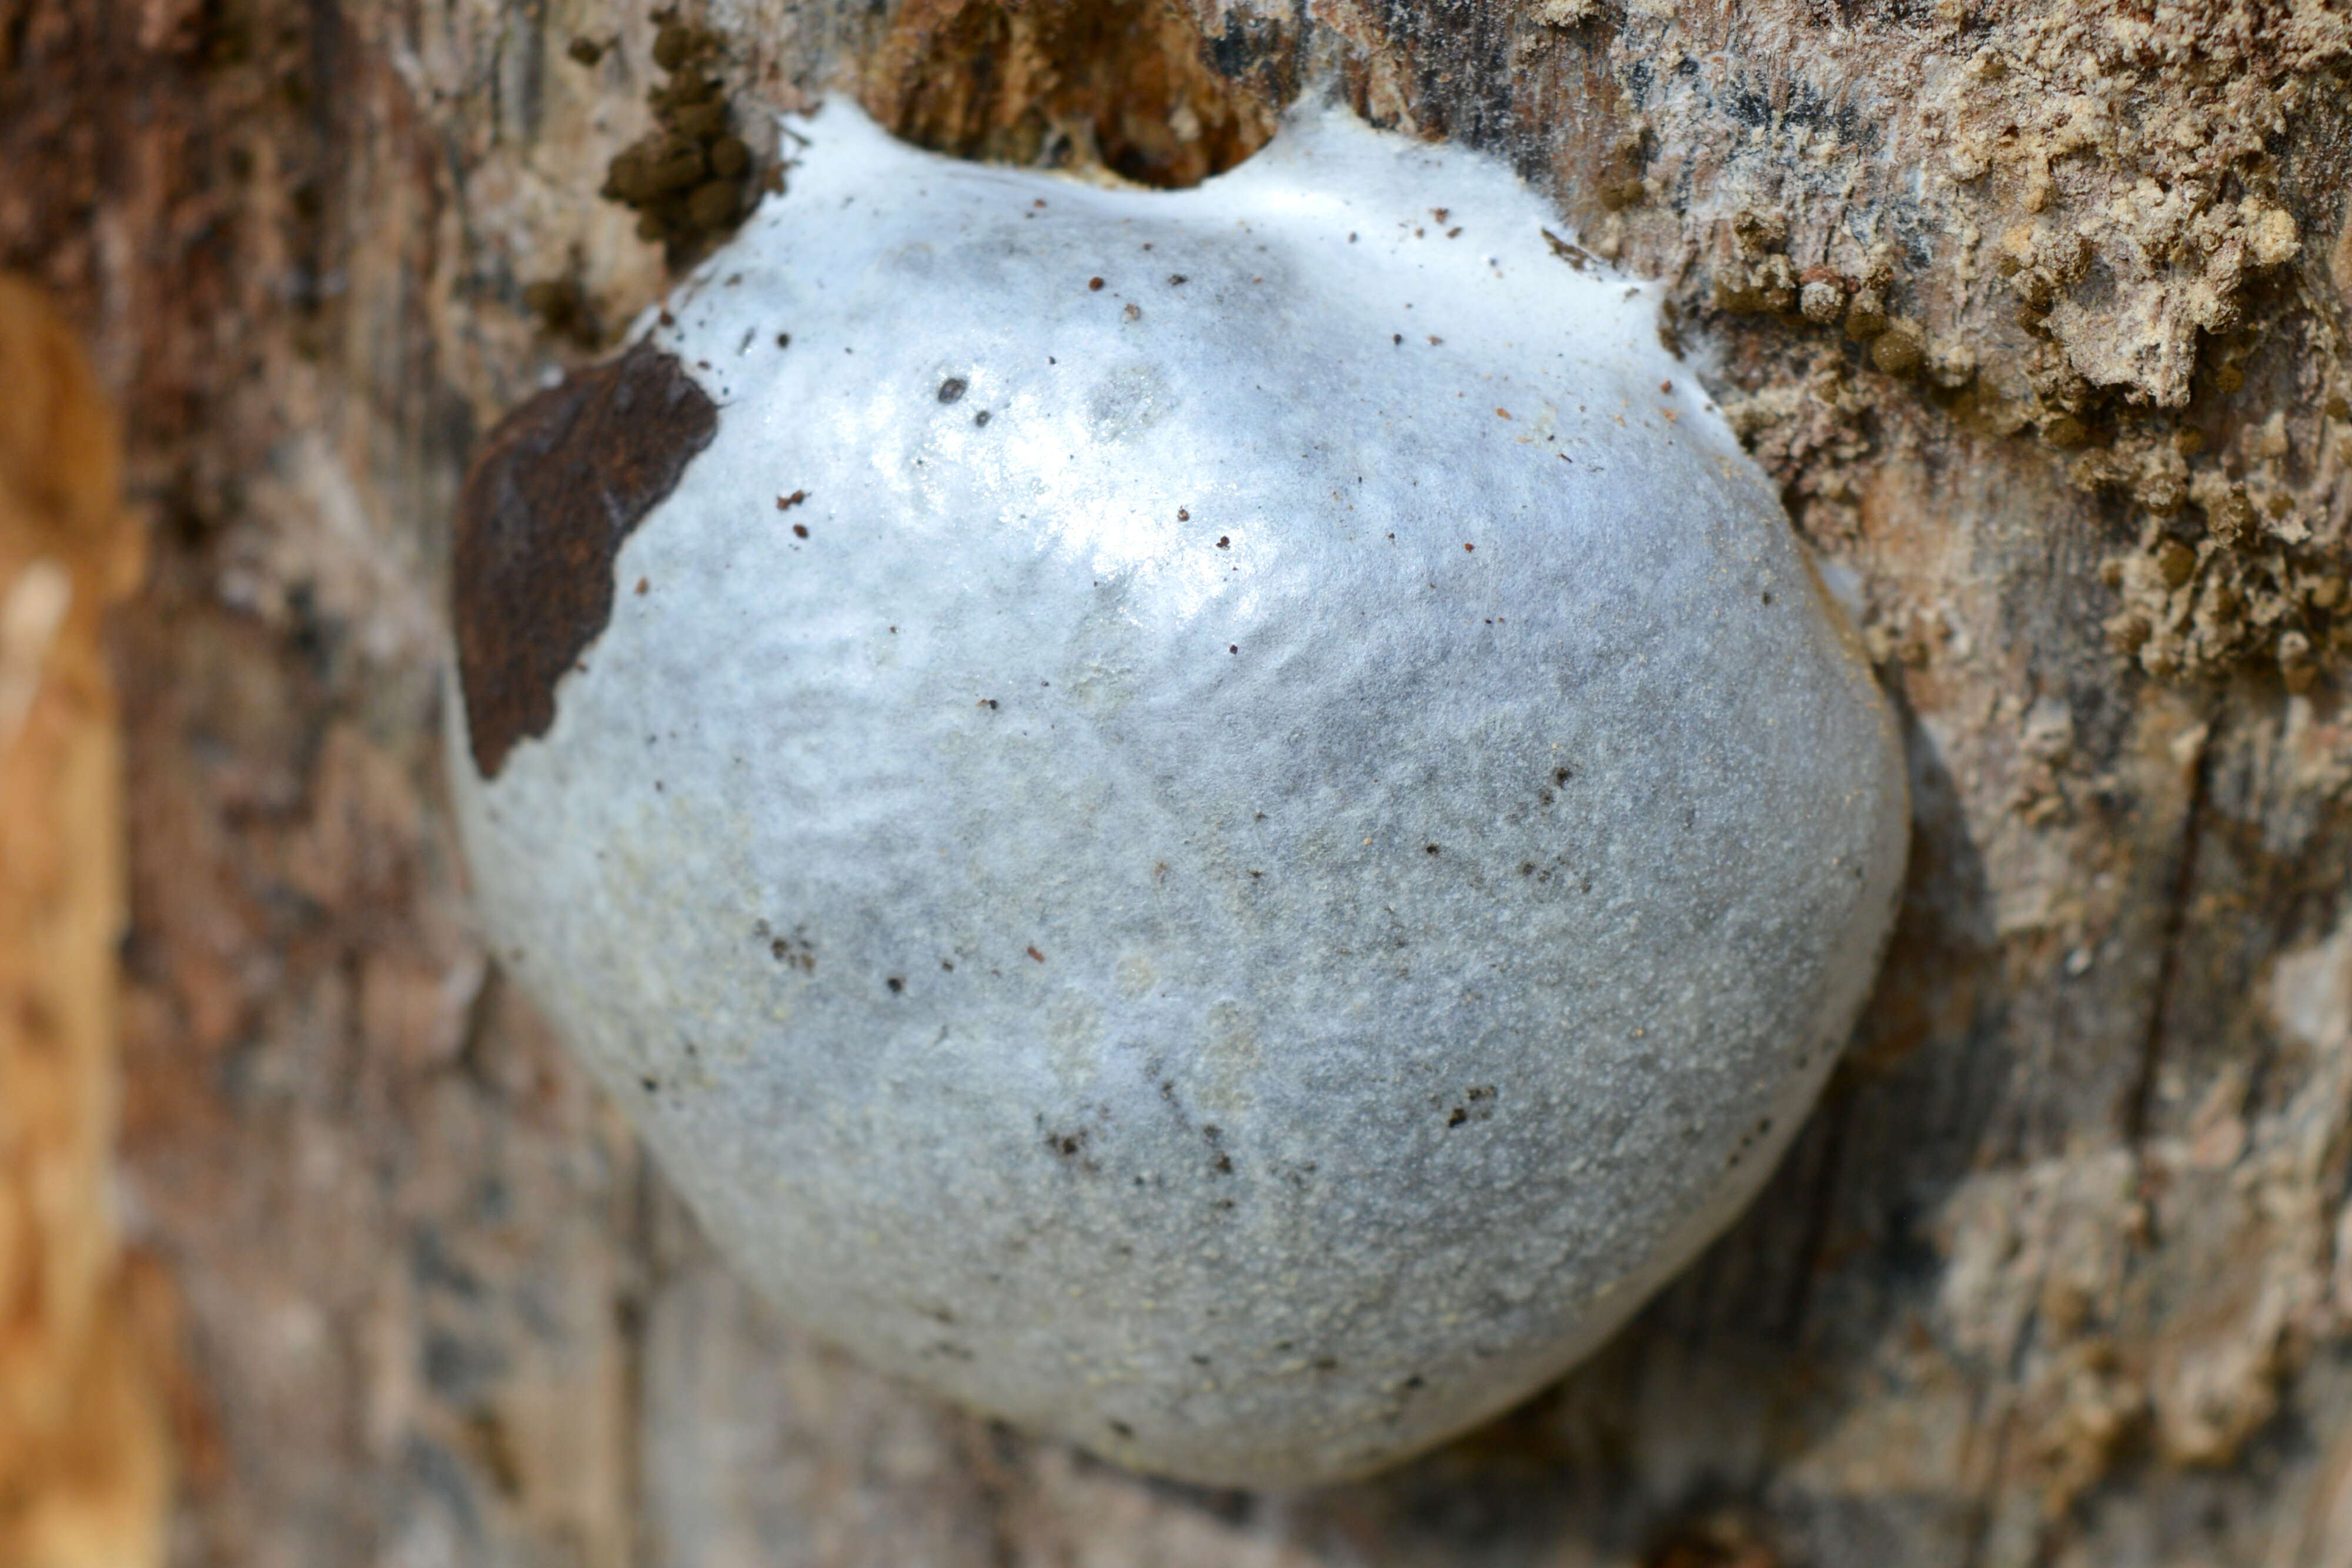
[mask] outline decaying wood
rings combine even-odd
[[[1676,331],[1831,567],[1853,585],[1910,738],[1918,833],[1897,946],[1845,1071],[1759,1208],[1599,1360],[1515,1416],[1398,1475],[1309,1499],[1201,1496],[1139,1482],[937,1408],[778,1329],[703,1251],[626,1137],[499,979],[470,929],[436,783],[446,517],[474,434],[656,296],[669,256],[600,192],[614,157],[653,130],[657,22],[636,0],[0,0],[0,253],[68,300],[129,419],[131,488],[154,541],[147,585],[117,621],[134,823],[126,1186],[139,1239],[173,1265],[203,1390],[174,1548],[186,1563],[1601,1563],[2328,1568],[2352,1560],[2352,943],[2347,523],[2352,523],[2352,25],[2343,0],[1665,4],[1665,0],[1037,0],[718,1],[678,20],[709,36],[739,135],[773,163],[766,111],[849,90],[909,133],[951,149],[1181,181],[1244,155],[1287,94],[1338,89],[1379,120],[1495,149],[1552,196],[1583,247],[1673,286]]]
[[[158,1285],[123,1260],[110,1185],[119,1097],[119,993],[113,954],[123,918],[125,862],[116,699],[100,644],[103,613],[136,583],[141,541],[118,503],[119,444],[111,417],[68,329],[27,286],[0,276],[0,1563],[29,1568],[146,1568],[161,1563],[169,1480],[158,1351],[169,1353]]]

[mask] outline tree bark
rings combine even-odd
[[[114,622],[131,828],[122,1209],[131,1239],[177,1279],[199,1394],[184,1420],[171,1559],[186,1564],[1380,1563],[1974,1568],[2352,1563],[2352,14],[2341,0],[1670,4],[1670,0],[718,0],[682,17],[764,180],[778,156],[769,113],[847,90],[907,133],[950,151],[1186,182],[1246,156],[1290,95],[1339,89],[1378,121],[1494,150],[1549,194],[1588,247],[1673,287],[1681,348],[1783,488],[1798,527],[1865,603],[1865,633],[1904,716],[1914,779],[1913,869],[1895,948],[1845,1066],[1757,1208],[1596,1360],[1512,1416],[1390,1477],[1297,1499],[1210,1495],[1135,1479],[938,1406],[776,1325],[705,1249],[615,1115],[559,1053],[473,932],[438,779],[448,516],[475,435],[555,370],[593,359],[714,230],[602,196],[614,159],[657,126],[659,20],[631,0],[0,0],[0,256],[66,302],[125,417],[130,495],[151,536],[147,580]]]

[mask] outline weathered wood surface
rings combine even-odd
[[[1675,284],[1685,347],[1785,486],[1799,526],[1859,587],[1915,762],[1916,864],[1897,946],[1848,1065],[1758,1209],[1597,1361],[1518,1415],[1400,1474],[1318,1497],[1207,1497],[1137,1481],[936,1407],[778,1328],[734,1284],[480,949],[441,803],[436,677],[450,498],[477,432],[656,295],[666,258],[599,190],[609,161],[650,125],[652,18],[578,0],[0,0],[0,261],[42,277],[74,310],[128,419],[131,494],[152,532],[149,582],[117,623],[133,835],[124,1199],[131,1237],[178,1280],[197,1380],[172,1550],[186,1564],[1596,1564],[2329,1568],[2352,1561],[2352,813],[2344,622],[2352,458],[2352,25],[2343,0],[1877,4],[1319,0],[1306,5],[719,0],[706,13],[740,127],[838,84],[943,146],[1187,177],[1251,145],[1275,97],[1335,81],[1379,119],[1497,149],[1552,194],[1588,246]]]
[[[118,505],[119,432],[68,326],[23,282],[0,276],[0,1563],[90,1568],[155,1561],[170,1489],[165,1407],[172,1337],[168,1290],[152,1268],[126,1267],[110,1193],[120,1089],[114,942],[123,923],[126,883],[118,706],[101,642],[106,614],[138,581],[141,536]]]

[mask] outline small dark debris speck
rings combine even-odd
[[[1465,552],[1475,552],[1475,544],[1468,542],[1465,542],[1463,546]]]
[[[1105,286],[1105,279],[1100,277],[1092,277],[1087,283],[1088,291],[1100,291]]]
[[[1181,274],[1171,274],[1168,280],[1171,286],[1181,286],[1188,282],[1188,277]]]
[[[937,392],[938,401],[943,404],[950,404],[960,400],[967,389],[968,384],[965,379],[958,377],[950,377],[941,382]]]
[[[776,346],[780,349],[788,348],[792,340],[788,332],[778,332],[775,339]]]
[[[660,1087],[658,1080],[650,1076],[646,1076],[640,1079],[640,1085],[643,1091],[647,1093],[653,1093],[657,1092]]]
[[[1029,946],[1024,949],[1026,956],[1034,961],[1042,964],[1045,962],[1045,955],[1034,946]]]
[[[1189,509],[1183,507],[1180,507],[1177,516],[1179,521],[1190,520]]]
[[[892,976],[886,978],[886,986],[892,994],[902,994],[905,988],[905,982],[902,977]]]
[[[1424,846],[1424,852],[1432,856],[1435,856],[1441,854],[1441,847],[1435,843],[1429,843]]]
[[[776,502],[776,507],[781,513],[806,501],[809,493],[802,489],[797,489],[788,496],[779,496]]]
[[[1230,549],[1230,536],[1220,536],[1216,542],[1216,548],[1223,549]]]
[[[649,580],[642,576],[636,583],[635,592],[641,596],[647,594],[649,591]]]
[[[983,409],[978,412],[974,417],[974,425],[984,427],[989,423],[992,416],[991,411]]]
[[[805,525],[797,523],[793,526],[793,532],[796,538],[804,539],[809,538],[809,530]]]

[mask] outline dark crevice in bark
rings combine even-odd
[[[1804,1229],[1798,1261],[1782,1310],[1779,1336],[1786,1343],[1796,1343],[1807,1317],[1815,1280],[1831,1266],[1828,1260],[1834,1211],[1841,1195],[1840,1176],[1854,1098],[1848,1084],[1833,1081],[1817,1114],[1821,1117],[1822,1145],[1804,1205]]]
[[[2212,747],[2210,738],[2196,763],[2167,899],[2158,967],[2140,1050],[2138,1072],[2125,1107],[2123,1135],[2128,1144],[2137,1146],[2145,1137],[2150,1100],[2163,1051],[2165,1021],[2180,968],[2188,925],[2188,912],[2201,845],[2210,787]]]

